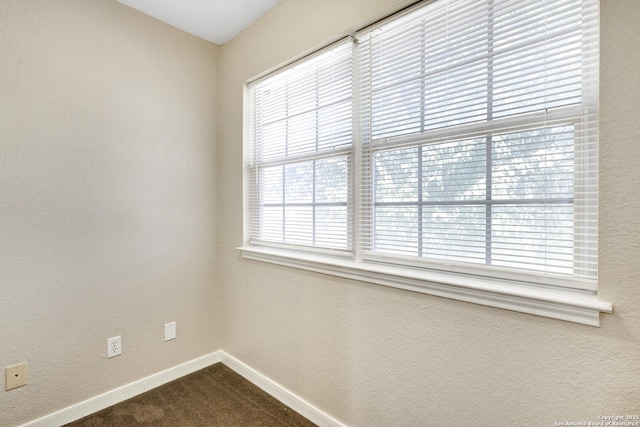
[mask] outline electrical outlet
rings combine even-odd
[[[21,364],[10,366],[6,368],[6,391],[19,387],[26,385],[27,377],[27,363],[21,363]]]
[[[116,336],[118,337],[109,338],[107,341],[107,358],[111,358],[120,355],[122,352],[122,347],[121,336]]]
[[[165,324],[165,341],[167,341],[172,340],[176,338],[176,322],[173,322]]]

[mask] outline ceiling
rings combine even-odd
[[[122,3],[175,27],[216,44],[223,44],[282,2],[282,0],[116,0]]]

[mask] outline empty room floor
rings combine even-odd
[[[266,393],[220,362],[209,367],[159,387],[67,425],[67,427],[82,427],[169,426],[173,427],[230,426],[287,426],[304,427],[316,425]]]

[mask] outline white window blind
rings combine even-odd
[[[357,32],[353,39],[342,42],[249,84],[248,204],[250,244],[346,255],[360,265],[390,265],[438,271],[595,291],[597,275],[598,102],[598,0],[437,0],[426,2]]]
[[[361,205],[359,220],[359,252],[365,259],[525,280],[589,289],[594,288],[597,270],[597,164],[598,0],[437,0],[399,17],[395,17],[357,34],[358,49],[361,165],[361,179],[357,191]]]
[[[252,149],[250,159],[250,183],[249,187],[250,231],[252,243],[346,251],[351,251],[350,225],[352,213],[349,186],[351,181],[352,143],[352,42],[347,40],[321,53],[254,83],[250,87]]]

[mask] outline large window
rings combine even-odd
[[[383,265],[481,278],[595,292],[597,279],[598,0],[435,0],[418,6],[358,31],[347,39],[249,84],[249,216],[251,245],[322,254],[324,263],[331,264],[330,257],[340,255],[360,265]]]
[[[542,275],[568,285],[566,278],[586,279],[574,285],[585,286],[596,276],[597,152],[597,66],[593,63],[597,29],[591,21],[597,17],[583,0],[503,1],[439,1],[358,35],[358,50],[363,180],[357,191],[367,209],[361,211],[360,252],[402,263],[401,257],[426,259],[435,269],[448,264],[454,269],[501,276],[509,270],[518,276]]]

